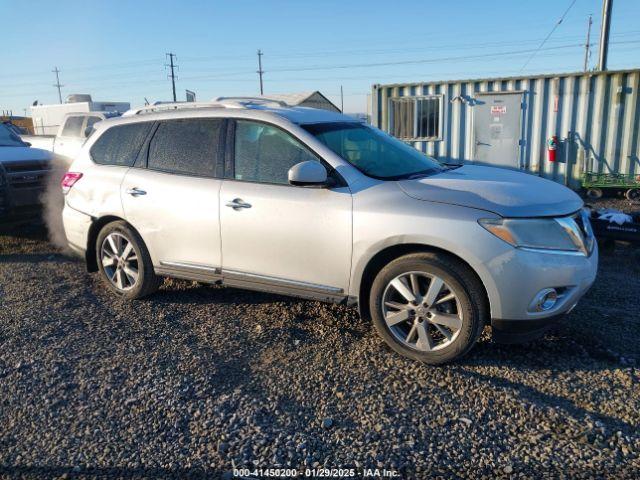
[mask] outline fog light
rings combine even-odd
[[[537,311],[537,312],[546,311],[552,309],[556,305],[558,298],[558,294],[556,290],[552,288],[547,288],[540,291],[534,298],[530,306],[530,310]]]

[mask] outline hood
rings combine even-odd
[[[29,147],[10,147],[0,146],[0,163],[6,164],[12,162],[18,162],[31,160],[44,161],[51,160],[52,156],[52,153],[46,150]]]
[[[506,169],[471,165],[466,165],[430,177],[397,181],[400,187],[408,196],[421,200],[459,205],[493,212],[504,217],[520,217],[559,216],[571,214],[583,206],[583,201],[575,192],[557,183],[529,174]]]

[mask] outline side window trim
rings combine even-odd
[[[148,161],[149,147],[151,140],[155,134],[160,122],[154,121],[152,126],[145,139],[141,147],[131,168],[148,169]]]
[[[235,180],[235,145],[236,119],[227,119],[227,125],[225,141],[225,151],[223,171],[223,178]]]
[[[327,174],[335,179],[336,183],[335,188],[344,187],[348,186],[346,181],[335,169],[335,168],[326,161],[305,142],[294,134],[278,125],[259,119],[233,117],[228,119],[230,125],[227,134],[227,155],[225,159],[224,179],[240,182],[291,187],[294,188],[302,188],[286,183],[275,183],[247,180],[235,179],[235,140],[236,126],[238,121],[244,121],[262,124],[275,128],[290,136],[302,146],[324,166],[327,170]]]

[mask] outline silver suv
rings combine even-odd
[[[340,114],[308,108],[292,108],[260,100],[227,100],[215,103],[162,105],[129,112],[122,117],[100,122],[61,182],[66,199],[63,217],[69,246],[85,257],[89,271],[99,271],[108,287],[118,295],[134,300],[155,292],[164,276],[201,281],[358,306],[361,316],[370,319],[390,348],[413,359],[437,365],[458,358],[471,348],[487,323],[502,340],[524,340],[541,333],[554,319],[571,310],[596,278],[598,252],[581,199],[566,187],[528,174],[480,166],[446,166],[381,131]]]

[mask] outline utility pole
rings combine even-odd
[[[612,6],[613,0],[603,0],[602,19],[599,50],[599,55],[598,70],[603,71],[607,69],[607,62],[611,16]]]
[[[593,23],[592,19],[592,15],[590,13],[588,20],[588,27],[586,40],[585,47],[584,70],[585,72],[588,71],[590,52],[590,36],[592,24]]]
[[[58,89],[59,103],[62,104],[61,87],[65,85],[60,84],[59,76],[60,70],[56,66],[52,72],[55,73],[56,77],[56,84],[52,85]]]
[[[259,76],[260,91],[260,95],[264,95],[263,86],[263,74],[264,72],[262,68],[262,63],[261,58],[263,54],[263,53],[259,48],[257,52],[258,58],[258,67],[259,67],[257,72]]]
[[[177,102],[176,91],[175,82],[176,78],[174,70],[178,66],[174,64],[174,58],[177,56],[173,53],[166,53],[170,60],[170,64],[164,66],[169,66],[170,68],[171,73],[169,75],[170,80],[171,78],[172,84],[173,102]]]
[[[344,113],[344,98],[343,91],[343,87],[341,84],[340,88],[341,104],[341,113]]]

